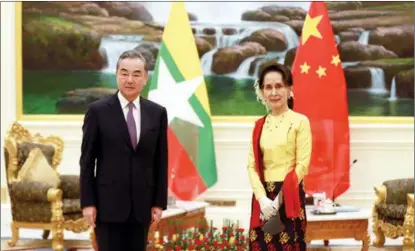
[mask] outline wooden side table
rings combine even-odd
[[[370,211],[366,210],[362,210],[358,212],[352,212],[348,213],[344,212],[338,213],[334,215],[315,215],[311,214],[311,208],[306,208],[307,214],[307,219],[306,242],[309,243],[313,240],[324,240],[324,244],[327,246],[330,239],[346,239],[351,238],[362,241],[362,251],[366,251],[369,249],[370,241],[370,236],[368,232],[368,223],[370,215]]]
[[[173,223],[178,223],[179,227],[183,229],[186,228],[190,228],[198,226],[207,226],[207,221],[205,217],[205,210],[209,203],[195,201],[189,202],[181,201],[177,201],[174,207],[170,208],[167,210],[163,211],[163,215],[161,220],[158,225],[151,225],[148,236],[149,240],[153,243],[163,243],[163,237],[168,233],[171,228]]]

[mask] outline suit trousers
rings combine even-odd
[[[147,239],[149,228],[149,224],[140,223],[135,219],[133,210],[131,210],[130,214],[126,222],[103,222],[97,219],[95,231],[96,239],[99,251],[145,251],[147,246]]]

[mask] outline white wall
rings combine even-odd
[[[374,196],[373,187],[388,179],[398,178],[413,177],[414,155],[414,130],[413,125],[385,124],[351,124],[351,159],[359,159],[351,171],[351,189],[339,198],[340,203],[351,204],[369,208],[372,204]],[[219,183],[203,196],[204,198],[237,200],[237,208],[213,208],[209,210],[208,217],[220,224],[224,217],[242,220],[245,226],[248,223],[251,193],[246,171],[246,164],[248,148],[252,127],[252,123],[214,123],[215,144],[219,171]],[[16,117],[16,103],[14,59],[14,4],[1,2],[1,126],[1,137],[4,138],[6,131]],[[21,123],[32,131],[44,134],[55,134],[63,137],[65,144],[65,149],[62,164],[60,168],[62,174],[75,174],[79,172],[78,162],[80,153],[81,128],[81,122],[33,121],[22,121]],[[2,208],[2,224],[8,224],[10,213],[7,205]],[[4,171],[4,157],[1,153],[1,183],[2,187],[6,185]],[[8,228],[2,225],[2,236],[8,236]]]
[[[3,149],[4,142],[3,140],[8,129],[7,128],[11,122],[15,119],[16,110],[15,103],[15,71],[14,56],[13,52],[15,51],[14,40],[14,2],[2,2],[1,5],[1,72],[1,137],[1,148]],[[1,185],[5,184],[4,155],[1,153]]]

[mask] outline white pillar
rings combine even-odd
[[[16,87],[15,78],[16,74],[15,69],[15,2],[1,2],[1,187],[3,188],[7,186],[5,173],[4,148],[4,139],[9,128],[16,118]]]

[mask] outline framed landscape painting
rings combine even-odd
[[[165,2],[16,2],[16,72],[18,120],[61,120],[74,119],[81,120],[88,104],[98,99],[116,92],[115,68],[118,57],[124,50],[135,49],[141,52],[149,63],[151,77],[171,3]],[[208,91],[213,121],[249,121],[265,113],[265,108],[256,99],[253,84],[262,65],[270,61],[277,61],[291,67],[310,2],[279,2],[271,3],[249,2],[187,2],[186,5]],[[346,78],[349,113],[352,122],[399,123],[413,123],[414,111],[414,18],[413,14],[414,2],[328,2],[327,6]],[[249,41],[252,46],[237,46]],[[143,96],[148,95],[145,88]]]

